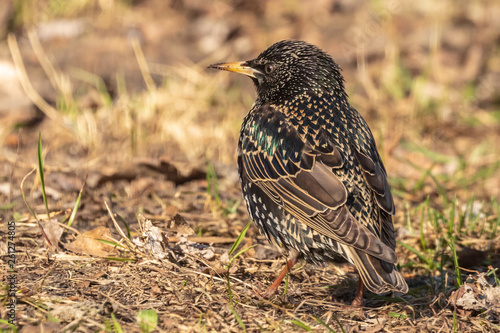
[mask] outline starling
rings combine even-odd
[[[317,47],[303,41],[283,40],[271,46],[254,59],[250,61],[213,64],[208,67],[245,74],[255,83],[258,97],[243,121],[238,144],[238,168],[243,194],[250,216],[267,239],[280,245],[289,255],[288,264],[267,291],[267,295],[273,295],[289,269],[300,259],[318,266],[343,259],[355,265],[360,275],[358,287],[353,306],[363,306],[363,286],[376,294],[391,291],[408,292],[407,284],[396,268],[395,235],[392,220],[395,209],[384,166],[377,150],[373,136],[366,122],[349,103],[340,68],[329,55]]]

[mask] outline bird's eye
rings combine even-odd
[[[266,74],[271,74],[275,69],[275,67],[273,65],[269,64],[268,63],[265,67],[265,70]]]

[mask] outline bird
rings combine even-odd
[[[350,105],[340,67],[331,56],[315,45],[300,40],[283,40],[273,44],[253,60],[211,64],[210,68],[240,73],[250,77],[256,87],[257,97],[249,112],[244,117],[240,132],[237,151],[237,164],[242,191],[250,217],[268,241],[281,247],[288,256],[287,263],[272,285],[266,291],[266,297],[275,294],[287,272],[300,260],[316,265],[323,265],[341,260],[354,264],[360,275],[352,307],[364,307],[364,288],[377,294],[393,291],[408,293],[407,283],[397,268],[395,232],[392,219],[396,209],[388,182],[388,176],[369,126],[358,111]]]

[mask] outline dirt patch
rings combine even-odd
[[[368,4],[357,1],[276,2],[272,1],[86,1],[79,8],[69,2],[42,1],[30,7],[21,2],[0,12],[0,34],[7,30],[11,37],[0,43],[0,189],[1,319],[9,319],[9,221],[15,221],[16,321],[21,331],[117,331],[140,331],[140,310],[154,310],[158,319],[155,330],[170,332],[297,331],[394,332],[447,331],[492,332],[500,330],[498,314],[500,209],[500,134],[499,4],[494,1],[474,1],[461,4],[399,1]],[[209,72],[205,67],[212,62],[250,59],[275,41],[285,38],[305,39],[329,52],[342,68],[351,101],[371,126],[388,172],[397,207],[394,223],[398,236],[397,255],[411,292],[406,295],[366,295],[366,308],[358,311],[347,306],[353,299],[357,276],[350,265],[319,267],[298,264],[274,298],[260,296],[284,266],[284,258],[251,226],[237,251],[250,248],[235,260],[227,253],[249,220],[241,195],[235,159],[239,126],[255,97],[251,83],[224,73]],[[41,132],[48,213],[37,172],[26,177],[23,188],[27,203],[38,216],[38,223],[25,204],[20,185],[27,173],[38,168],[37,144]],[[71,228],[67,225],[84,181],[81,200]]]

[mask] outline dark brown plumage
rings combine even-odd
[[[243,194],[251,217],[267,238],[274,241],[289,252],[291,260],[267,293],[274,293],[287,271],[300,257],[313,264],[321,264],[343,258],[355,265],[360,273],[360,287],[353,304],[362,305],[363,283],[371,292],[380,293],[390,291],[408,292],[407,284],[396,268],[395,238],[392,220],[395,210],[385,170],[369,127],[361,116],[349,103],[340,69],[331,57],[318,48],[305,42],[286,40],[274,44],[252,61],[216,64],[209,67],[242,73],[251,77],[257,89],[258,97],[243,122],[238,147],[238,165]]]

